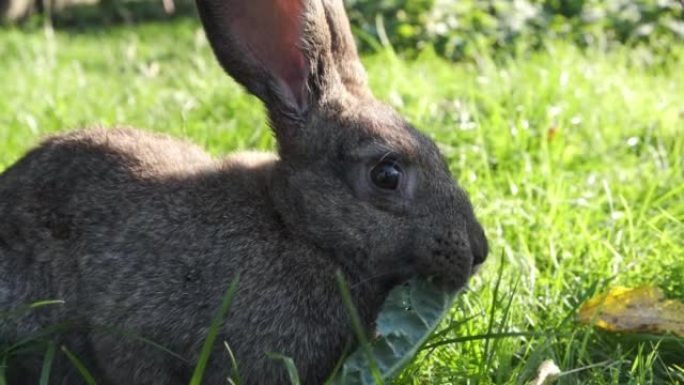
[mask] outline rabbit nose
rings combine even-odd
[[[470,242],[471,250],[473,257],[473,265],[476,269],[486,260],[489,249],[488,242],[485,234],[483,229],[479,223],[475,222],[474,228],[470,233]]]

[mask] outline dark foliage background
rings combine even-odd
[[[684,1],[674,0],[437,0],[346,0],[353,24],[361,29],[356,34],[361,36],[366,49],[372,47],[374,40],[389,43],[398,51],[409,54],[419,51],[431,44],[439,54],[454,59],[470,58],[481,52],[489,52],[493,49],[506,51],[536,48],[544,44],[547,39],[556,38],[568,39],[582,46],[610,47],[615,44],[643,45],[665,51],[674,39],[684,40]]]
[[[449,59],[472,59],[483,53],[495,52],[509,54],[537,49],[551,39],[569,40],[583,47],[609,48],[617,44],[646,47],[660,54],[667,53],[669,45],[676,40],[684,41],[684,0],[415,0],[345,0],[349,14],[361,47],[366,52],[376,50],[379,45],[390,46],[401,55],[412,56],[428,48]],[[189,16],[195,18],[193,0],[0,0],[0,15],[14,20],[35,21],[37,17],[26,17],[48,8],[55,24],[68,27],[101,25],[115,22],[135,23],[145,20]]]

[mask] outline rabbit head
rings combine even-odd
[[[393,285],[414,275],[433,277],[449,288],[463,287],[475,266],[483,262],[487,253],[487,242],[482,228],[476,220],[468,197],[455,183],[436,145],[403,119],[391,108],[375,99],[367,85],[365,71],[359,59],[342,0],[197,0],[198,9],[209,41],[219,61],[226,71],[266,105],[271,125],[277,139],[280,158],[273,170],[270,191],[274,205],[289,232],[329,252],[352,277]]]

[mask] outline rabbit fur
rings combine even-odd
[[[487,256],[487,241],[465,193],[457,186],[435,144],[384,104],[372,97],[351,33],[341,0],[197,0],[198,10],[210,44],[224,70],[264,103],[278,144],[278,154],[239,153],[217,161],[191,143],[128,128],[79,130],[49,138],[0,175],[0,310],[10,315],[0,316],[0,346],[11,346],[28,338],[36,343],[21,345],[6,369],[10,385],[38,383],[46,340],[65,347],[81,360],[101,385],[187,384],[210,324],[229,284],[239,275],[239,284],[230,310],[219,331],[218,341],[227,343],[235,355],[242,384],[289,384],[284,366],[266,353],[281,353],[294,359],[303,384],[321,384],[354,342],[354,334],[334,276],[339,270],[345,278],[364,327],[370,328],[389,290],[416,275],[430,277],[454,291],[464,286],[472,272]],[[216,343],[205,373],[205,384],[223,384],[233,374],[224,343]],[[64,353],[57,351],[50,384],[72,385],[84,382]],[[388,172],[400,172],[395,188],[377,187]],[[39,300],[65,301],[24,311],[13,311]]]

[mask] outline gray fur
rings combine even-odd
[[[239,273],[240,285],[218,339],[233,348],[244,384],[288,384],[282,364],[267,357],[266,352],[277,352],[293,358],[304,384],[321,384],[355,338],[333,277],[339,269],[350,284],[353,300],[366,327],[370,328],[389,289],[416,275],[430,276],[453,290],[465,286],[473,266],[482,263],[487,253],[486,240],[465,193],[455,184],[435,144],[404,121],[393,110],[371,97],[340,0],[303,1],[302,51],[307,62],[305,104],[286,93],[266,62],[259,64],[239,44],[241,36],[232,36],[224,14],[230,1],[198,0],[198,7],[210,41],[225,70],[266,103],[279,144],[279,154],[240,153],[217,162],[195,146],[169,137],[128,129],[91,129],[52,137],[0,175],[0,312],[40,300],[63,299],[65,304],[48,306],[0,318],[0,345],[16,342],[55,324],[63,328],[48,336],[75,353],[104,385],[187,384],[213,316],[229,284]],[[405,185],[395,193],[377,191],[368,180],[369,168],[388,155],[398,160],[405,171]],[[42,350],[36,355],[22,355],[9,366],[10,385],[38,383]],[[223,344],[217,344],[206,372],[206,384],[224,384],[231,368]],[[79,384],[79,377],[62,354],[57,353],[51,384]],[[131,336],[147,338],[182,356],[183,360]]]

